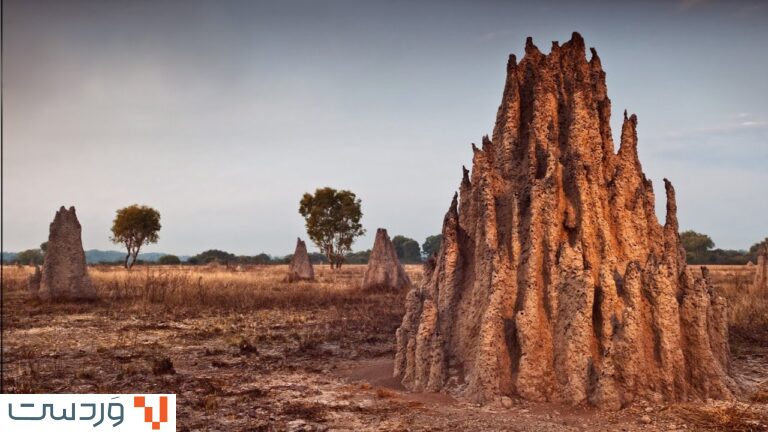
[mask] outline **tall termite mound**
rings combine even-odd
[[[289,273],[285,280],[289,282],[302,281],[302,280],[309,281],[314,280],[314,269],[307,251],[305,242],[298,238],[295,250],[289,266]]]
[[[529,399],[618,408],[638,399],[677,401],[708,398],[732,398],[727,374],[729,358],[725,300],[715,295],[706,277],[697,278],[687,269],[679,237],[674,187],[666,180],[666,224],[656,221],[652,183],[643,174],[637,152],[636,117],[624,115],[620,147],[615,154],[610,125],[610,104],[601,63],[594,49],[588,62],[583,39],[576,32],[570,41],[543,55],[529,37],[521,63],[510,55],[504,91],[492,138],[483,137],[481,150],[475,147],[471,176],[465,168],[463,181],[443,221],[443,242],[435,263],[425,274],[425,282],[408,293],[405,316],[398,331],[395,373],[411,391],[451,390],[483,404],[505,394]]]
[[[81,237],[81,226],[77,218],[74,206],[67,210],[63,205],[56,214],[49,228],[49,235],[41,274],[30,282],[30,289],[42,299],[49,300],[88,300],[95,299],[97,295],[89,277]],[[36,282],[39,281],[39,290]]]
[[[373,247],[363,279],[362,286],[363,290],[400,290],[410,288],[411,282],[397,256],[395,248],[389,237],[386,229],[380,228],[377,231]]]
[[[768,243],[764,243],[758,250],[757,264],[753,287],[754,292],[758,293],[762,293],[768,297]]]

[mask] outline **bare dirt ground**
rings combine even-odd
[[[48,304],[31,301],[26,292],[27,268],[3,268],[4,324],[4,391],[19,393],[66,392],[135,393],[176,393],[179,431],[447,430],[564,431],[640,431],[705,430],[768,431],[768,308],[764,302],[741,298],[751,270],[744,266],[712,270],[717,287],[736,307],[732,313],[733,374],[743,389],[737,402],[633,406],[617,412],[527,402],[514,399],[507,409],[501,403],[479,407],[445,394],[410,394],[391,376],[395,330],[401,321],[404,293],[364,293],[359,288],[365,266],[347,266],[336,272],[317,266],[317,282],[285,284],[286,266],[250,267],[239,271],[216,267],[145,267],[128,272],[108,267],[91,267],[90,272],[102,300],[91,304]],[[407,266],[410,277],[417,283],[421,276],[420,266]]]

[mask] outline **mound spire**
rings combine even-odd
[[[643,173],[637,153],[637,117],[624,115],[619,152],[615,152],[610,125],[611,104],[597,52],[587,62],[584,41],[577,33],[563,45],[555,44],[546,56],[528,39],[524,58],[517,64],[512,55],[492,138],[483,140],[482,149],[475,146],[471,174],[465,172],[460,185],[458,207],[455,198],[443,222],[443,242],[432,271],[407,297],[406,313],[398,330],[395,372],[405,386],[416,391],[455,390],[478,402],[489,402],[505,394],[530,399],[619,408],[640,398],[671,401],[732,397],[728,385],[728,348],[725,300],[714,295],[706,278],[696,279],[686,266],[678,233],[674,187],[666,180],[667,220],[662,226],[656,218],[653,186]]]

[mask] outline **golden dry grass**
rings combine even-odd
[[[5,390],[11,392],[98,393],[169,392],[178,394],[179,430],[229,429],[234,430],[270,430],[271,425],[298,418],[331,425],[345,418],[376,424],[397,414],[408,420],[416,408],[403,406],[404,399],[391,389],[368,385],[358,386],[348,397],[354,399],[356,393],[371,393],[371,406],[316,400],[317,385],[329,386],[328,371],[350,362],[393,355],[394,333],[402,318],[404,293],[366,292],[359,290],[365,266],[349,265],[336,272],[316,265],[316,282],[283,283],[288,266],[250,266],[239,270],[222,267],[150,266],[127,271],[119,267],[97,266],[88,269],[101,300],[90,304],[37,302],[30,299],[26,291],[26,279],[32,268],[10,267],[3,268],[5,343]],[[740,266],[719,266],[709,268],[718,291],[729,300],[733,350],[753,357],[768,338],[768,303],[750,294],[751,269]],[[686,406],[676,413],[696,430],[758,430],[766,422],[759,411],[742,405]],[[405,266],[415,284],[421,280],[421,266]],[[436,421],[432,413],[419,411],[424,425]],[[764,391],[747,394],[757,404],[763,403]],[[493,417],[485,423],[503,422]]]
[[[706,266],[710,271],[710,276],[719,294],[723,296],[728,300],[729,324],[732,339],[737,343],[743,341],[760,344],[768,344],[768,297],[763,293],[754,292],[752,287],[755,270],[754,266],[724,265]],[[694,269],[698,271],[698,267]]]

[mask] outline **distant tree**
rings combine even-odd
[[[762,245],[763,246],[768,247],[768,237],[765,238],[765,239],[760,242],[756,243],[750,247],[749,252],[750,254],[754,254],[756,255]]]
[[[265,253],[260,254],[253,257],[253,263],[256,264],[271,264],[272,262],[272,257]]]
[[[708,235],[689,230],[680,234],[681,243],[686,252],[686,261],[690,263],[706,263],[708,256],[708,251],[716,245]]]
[[[43,264],[44,258],[42,251],[39,249],[30,249],[18,253],[14,259],[15,263],[25,265],[39,265]]]
[[[426,238],[422,246],[422,251],[425,258],[428,258],[439,251],[442,241],[442,234],[436,234],[438,235],[433,235]]]
[[[352,264],[367,264],[370,258],[371,250],[369,249],[367,250],[349,253],[345,256],[345,262]]]
[[[711,238],[708,235],[689,230],[681,233],[680,238],[683,246],[686,251],[695,252],[703,252],[713,248],[715,245]]]
[[[158,264],[165,265],[176,265],[181,264],[181,261],[179,257],[175,255],[169,255],[164,255],[160,257],[157,261]]]
[[[42,243],[41,242],[40,249],[44,255],[47,249],[48,243],[47,241]]]
[[[124,264],[125,268],[130,269],[136,261],[139,252],[141,247],[146,244],[156,243],[159,238],[159,232],[161,228],[159,212],[151,207],[135,205],[117,210],[117,214],[113,222],[111,239],[114,243],[126,245],[127,253]]]
[[[321,253],[315,252],[309,252],[308,254],[311,262],[314,264],[325,264],[329,263],[327,256]],[[291,257],[292,259],[292,254]]]
[[[354,193],[346,190],[339,191],[329,187],[317,189],[314,194],[305,193],[300,202],[299,212],[305,219],[307,232],[310,238],[326,256],[331,268],[340,268],[344,260],[345,254],[350,252],[355,238],[366,233],[360,222],[362,217],[361,202]]]
[[[228,264],[237,262],[238,257],[231,253],[226,252],[220,250],[212,249],[208,250],[189,258],[191,259],[187,260],[193,264],[207,264],[213,262],[217,262],[223,264]]]
[[[393,246],[394,246],[399,260],[403,263],[412,264],[422,262],[420,245],[414,240],[401,235],[397,235],[392,240]]]

